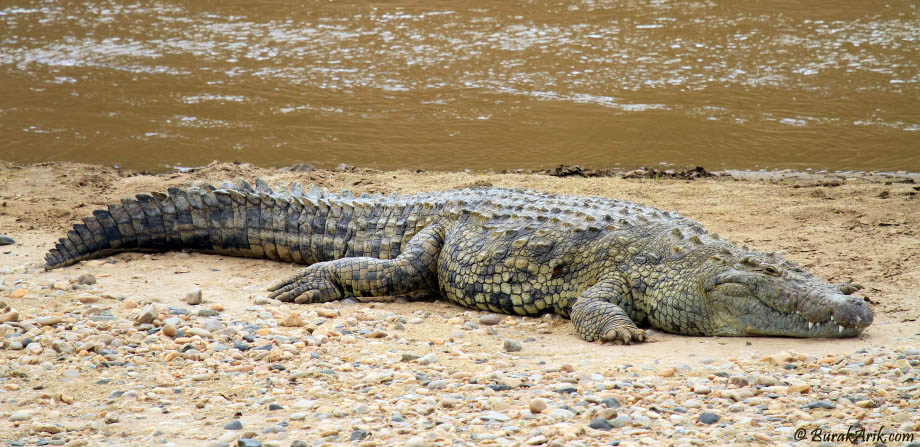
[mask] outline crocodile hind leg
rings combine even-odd
[[[351,296],[381,296],[403,294],[421,290],[436,290],[436,263],[444,238],[444,229],[439,222],[425,228],[410,239],[402,253],[393,260],[384,260],[367,257],[352,257],[313,264],[302,270],[292,277],[274,284],[269,289],[272,298],[287,302],[304,303],[315,303],[332,301]]]
[[[574,324],[577,334],[586,341],[608,341],[627,344],[646,341],[646,334],[642,329],[638,328],[626,312],[612,301],[618,301],[617,297],[625,296],[630,293],[628,283],[615,275],[613,277],[595,284],[580,295],[571,308],[570,317]]]

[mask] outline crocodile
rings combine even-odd
[[[557,195],[528,190],[486,187],[402,195],[355,195],[347,191],[335,193],[294,183],[273,188],[259,178],[254,186],[239,178],[236,183],[224,182],[219,188],[206,184],[134,196],[84,217],[46,254],[46,270],[120,252],[181,250],[266,259],[308,265],[294,276],[270,285],[271,297],[288,303],[322,303],[349,297],[430,294],[462,306],[492,312],[534,316],[552,312],[572,320],[577,335],[587,341],[630,343],[646,341],[649,326],[668,333],[705,336],[849,337],[859,335],[874,319],[864,300],[851,294],[861,287],[853,283],[831,284],[778,254],[747,249],[706,231],[700,223],[671,212],[612,198]]]

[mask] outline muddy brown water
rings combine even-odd
[[[475,169],[543,168],[562,163],[606,168],[666,164],[724,169],[920,170],[920,4],[914,0],[818,1],[516,1],[502,2],[438,1],[304,2],[282,1],[110,1],[6,0],[0,3],[0,159],[24,162],[69,160],[147,169],[200,165],[219,158],[282,167],[299,161],[329,168],[341,163],[382,168]]]

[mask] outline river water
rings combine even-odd
[[[711,169],[920,170],[920,4],[915,0],[814,1],[758,0],[718,1],[407,1],[113,1],[3,0],[0,4],[0,159],[23,162],[68,160],[156,170],[175,165],[196,166],[216,159],[279,166],[300,162],[331,168],[341,163],[380,168],[499,170],[573,164],[598,168],[701,165]]]

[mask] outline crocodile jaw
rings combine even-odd
[[[831,284],[819,284],[809,290],[801,290],[797,287],[786,285],[777,286],[777,281],[767,278],[743,278],[732,272],[731,278],[721,275],[704,287],[707,300],[711,305],[714,335],[747,336],[751,335],[801,337],[851,337],[859,335],[873,320],[872,311],[861,299],[836,292]],[[740,279],[744,282],[734,282]]]

